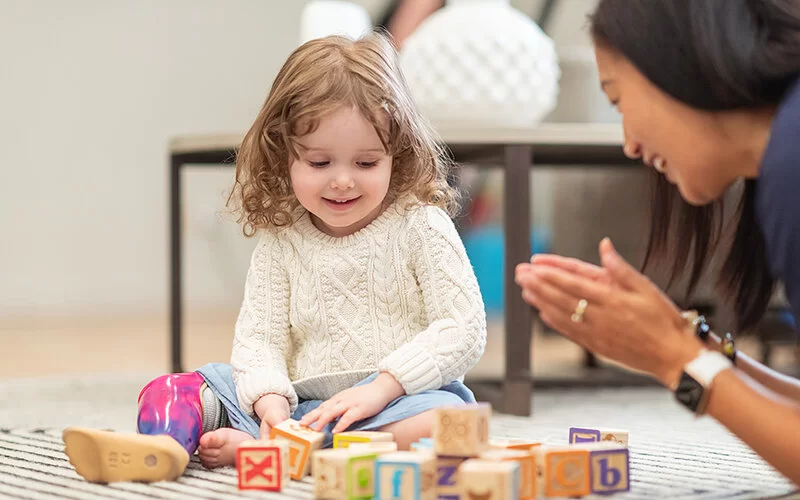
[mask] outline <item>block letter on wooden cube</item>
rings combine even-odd
[[[627,448],[629,440],[629,435],[628,431],[620,430],[616,430],[600,429],[600,442],[614,442]]]
[[[592,493],[599,493],[603,494],[630,491],[629,476],[630,472],[629,465],[629,456],[627,448],[621,447],[617,449],[600,450],[590,451]]]
[[[350,444],[355,443],[382,442],[392,442],[394,438],[393,434],[389,432],[367,431],[351,431],[334,434],[333,438],[333,448],[347,448]]]
[[[376,479],[375,498],[381,500],[436,500],[436,458],[430,453],[421,453],[401,451],[395,453],[382,455],[378,457],[375,463],[375,473]]]
[[[484,403],[442,408],[436,408],[435,413],[433,435],[435,454],[445,456],[451,456],[468,458],[477,456],[488,448],[488,440],[489,420],[491,416],[491,405]]]
[[[593,442],[608,441],[617,443],[627,447],[628,445],[628,431],[620,430],[583,428],[571,427],[569,430],[569,444],[575,444],[589,442]]]
[[[478,459],[468,459],[459,467],[459,479],[464,498],[470,500],[517,500],[521,482],[519,463],[513,461],[497,461]]]
[[[519,492],[518,492],[520,500],[531,500],[535,499],[537,495],[536,488],[536,477],[537,473],[536,464],[536,458],[532,453],[520,450],[504,449],[491,449],[482,453],[479,457],[480,459],[494,461],[506,461],[510,460],[518,463],[520,467],[520,475],[521,479]]]
[[[436,488],[437,500],[461,500],[461,493],[460,484],[458,480],[459,475],[458,472],[459,467],[466,459],[458,457],[437,457],[436,461],[437,475],[437,481]]]
[[[301,426],[297,420],[289,419],[271,429],[270,436],[273,439],[286,439],[289,443],[289,456],[291,479],[300,480],[309,473],[310,465],[310,454],[321,447],[325,437],[324,433],[315,431],[307,427]]]
[[[572,444],[588,442],[596,442],[600,441],[600,431],[596,429],[570,427],[569,432],[569,443]]]
[[[280,492],[289,479],[289,446],[285,441],[273,440],[252,440],[241,443],[237,449],[236,456],[236,464],[238,479],[238,489],[247,490],[251,489]]]
[[[362,451],[340,448],[315,451],[312,456],[315,487],[315,498],[330,500],[367,500],[373,498],[375,490],[375,466],[376,454],[366,450]]]
[[[543,449],[542,454],[544,458],[544,491],[547,496],[558,497],[565,497],[587,495],[591,492],[590,477],[589,450],[584,449],[564,447],[549,449]]]

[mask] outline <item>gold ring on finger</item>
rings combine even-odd
[[[579,323],[583,322],[583,317],[588,307],[588,302],[584,299],[580,299],[571,317],[571,322]]]

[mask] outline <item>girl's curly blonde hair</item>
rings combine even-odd
[[[297,139],[315,130],[321,117],[344,106],[354,106],[375,128],[385,149],[394,158],[387,202],[403,199],[439,206],[452,216],[458,209],[458,192],[447,183],[447,176],[453,164],[446,157],[437,136],[418,111],[399,67],[397,54],[387,35],[375,32],[355,41],[341,36],[331,36],[310,41],[297,48],[279,71],[267,98],[254,123],[245,136],[236,157],[236,180],[227,202],[243,225],[244,235],[251,236],[259,229],[289,225],[293,222],[291,213],[300,205],[293,193],[289,172],[290,162],[298,158]]]

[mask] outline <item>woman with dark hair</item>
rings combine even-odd
[[[710,253],[725,241],[720,209],[723,195],[744,183],[734,232],[720,276],[720,288],[734,304],[737,329],[742,332],[755,325],[764,314],[776,283],[782,282],[796,319],[800,320],[800,2],[791,0],[601,0],[590,21],[601,87],[623,116],[625,155],[643,160],[656,175],[650,238],[645,265],[655,260],[669,261],[675,279],[690,262],[689,292],[701,276]],[[692,411],[714,417],[787,477],[800,485],[800,384],[735,351],[731,335],[715,336],[701,318],[681,310],[647,278],[632,268],[605,239],[600,245],[601,266],[552,255],[539,255],[516,269],[524,300],[537,308],[543,321],[593,352],[650,374],[675,393],[678,400]]]

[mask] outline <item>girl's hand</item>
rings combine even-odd
[[[254,406],[254,410],[257,416],[261,417],[260,432],[260,439],[265,440],[270,438],[271,428],[290,418],[290,406],[287,398],[277,394],[266,394],[257,400]]]
[[[517,268],[516,281],[522,287],[523,300],[539,309],[541,319],[550,326],[591,351],[631,367],[651,374],[669,388],[676,384],[684,365],[696,357],[702,345],[670,299],[654,284],[628,264],[615,250],[609,240],[605,239],[600,245],[602,268],[583,263],[579,265],[571,260],[544,258],[544,262],[558,265],[539,265],[535,257],[533,265],[522,265]],[[588,301],[581,322],[571,321],[581,299]]]
[[[331,433],[343,432],[357,421],[374,416],[384,409],[390,402],[404,394],[404,390],[392,375],[382,372],[374,381],[364,385],[350,388],[340,392],[304,416],[300,421],[301,425],[308,426],[317,431],[321,431],[327,424],[338,418],[338,420]]]

